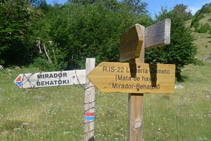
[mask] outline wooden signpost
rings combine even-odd
[[[160,64],[154,65],[144,64],[144,55],[145,49],[153,48],[170,43],[170,27],[171,23],[170,19],[166,19],[147,28],[138,24],[131,28],[121,35],[120,40],[120,61],[124,61],[128,60],[130,63],[107,63],[105,62],[98,65],[88,76],[90,80],[100,91],[105,92],[117,92],[130,93],[128,99],[128,141],[142,141],[143,109],[143,93],[174,93],[175,75],[175,65]]]
[[[141,49],[142,47],[147,49],[152,48],[154,48],[160,46],[165,45],[170,43],[170,27],[171,23],[170,19],[166,19],[162,21],[146,28],[138,24],[129,29],[124,33],[120,36],[120,61],[123,61],[132,59],[139,58],[141,51]]]
[[[63,71],[53,72],[33,73],[21,74],[15,79],[14,83],[21,88],[32,88],[56,86],[86,84],[85,92],[84,111],[84,141],[90,141],[94,140],[94,133],[95,91],[94,84],[101,92],[114,92],[129,93],[128,100],[128,141],[142,141],[143,101],[143,93],[174,93],[175,75],[175,65],[163,64],[150,65],[144,63],[144,55],[145,49],[153,48],[170,43],[170,28],[171,22],[168,18],[164,20],[147,28],[138,24],[131,28],[121,35],[120,40],[120,61],[129,61],[129,63],[118,63],[106,62],[100,63],[95,69],[95,59],[86,59],[86,70],[81,70]],[[89,81],[87,78],[88,75]]]
[[[89,73],[88,77],[93,84],[102,92],[110,92],[131,93],[174,93],[175,75],[175,65],[166,65],[164,64],[152,65],[141,63],[135,64],[123,63],[103,62],[98,65],[91,73]]]

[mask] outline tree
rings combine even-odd
[[[211,3],[207,3],[203,5],[201,9],[196,12],[200,14],[210,13],[211,11]]]
[[[147,4],[148,3],[142,2],[140,1],[142,0],[123,0],[123,5],[125,3],[128,7],[128,12],[130,12],[139,16],[146,15],[148,12],[146,8]]]
[[[68,2],[73,3],[82,4],[86,5],[87,4],[92,4],[96,2],[96,0],[68,0]],[[100,0],[98,0],[98,1],[99,1]]]
[[[32,21],[31,23],[33,9],[27,0],[21,0],[15,1],[17,0],[11,0],[7,1],[1,0],[0,5],[0,10],[1,8],[0,15],[0,22],[1,20],[0,27],[0,39],[1,37],[0,46],[0,64],[2,64],[7,65],[20,63],[25,62],[27,62],[23,60],[30,60],[25,58],[30,58],[31,53],[30,52],[31,49],[28,46],[28,42],[27,42],[29,38],[30,30],[29,29],[32,24]]]
[[[183,4],[176,4],[178,5],[174,6],[173,10],[170,12],[176,13],[174,14],[178,14],[176,15],[182,18],[182,19],[186,21],[187,20],[191,19],[192,16],[191,11],[192,10],[189,10],[187,6]]]
[[[43,7],[41,6],[46,5],[46,0],[30,0],[30,4],[35,7],[38,8]]]
[[[209,13],[211,13],[211,3],[208,4],[207,2],[205,5],[203,5],[201,9],[197,11],[195,15],[193,16],[191,24],[191,27],[194,27],[196,32],[201,32],[200,22],[199,24],[200,19],[204,18],[204,14]]]
[[[161,11],[158,16],[157,14],[156,17],[156,21],[158,21],[162,20],[166,18],[170,18],[171,20],[171,43],[168,45],[153,49],[154,50],[146,50],[146,56],[145,58],[146,62],[153,63],[175,64],[176,64],[176,76],[178,80],[182,80],[181,74],[181,70],[185,65],[190,64],[195,62],[194,58],[196,54],[196,49],[194,45],[193,47],[193,37],[192,37],[190,29],[185,27],[185,25],[183,19],[175,13],[167,10],[165,9],[161,9]]]
[[[48,8],[49,10],[41,21],[37,26],[37,30],[35,30],[34,35],[41,43],[41,49],[43,53],[39,57],[43,59],[48,60],[44,54],[44,45],[53,64],[58,67],[55,69],[69,69],[84,68],[85,58],[90,57],[95,57],[98,63],[104,61],[118,61],[119,57],[120,35],[126,30],[135,24],[138,23],[145,25],[149,24],[153,21],[149,15],[144,15],[143,18],[139,18],[135,13],[128,12],[129,6],[124,3],[121,3],[116,0],[111,0],[109,1],[97,1],[94,3],[88,3],[86,4],[82,3],[70,2],[65,5],[55,5],[54,7]],[[53,41],[50,46],[49,41]],[[39,49],[37,46],[37,50]]]

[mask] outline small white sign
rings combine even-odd
[[[85,84],[86,72],[86,70],[73,70],[69,71],[63,71],[51,72],[47,72],[33,73],[19,74],[17,78],[14,81],[15,84],[21,88],[33,88],[46,87],[59,86],[72,85],[81,84]]]

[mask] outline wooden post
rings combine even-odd
[[[131,93],[128,97],[128,141],[142,141],[142,136],[143,118],[143,101],[144,95],[142,94]],[[140,54],[139,58],[134,59],[136,60],[131,60],[130,63],[144,63],[144,56],[145,40],[144,42],[145,34],[145,28],[144,26],[140,26],[143,38],[143,42],[142,42]]]
[[[94,141],[94,120],[95,114],[94,116],[95,110],[95,88],[93,84],[91,83],[87,77],[87,76],[95,67],[95,59],[93,58],[87,58],[86,61],[86,83],[85,92],[84,109],[84,141]]]

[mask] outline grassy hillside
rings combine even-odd
[[[0,72],[0,140],[16,140],[20,141],[27,140],[65,140],[69,140],[76,141],[83,140],[83,118],[84,89],[80,86],[75,86],[57,87],[34,89],[19,89],[13,82],[19,73],[35,72],[39,72],[38,68],[11,68]],[[174,95],[154,94],[146,94],[144,97],[144,123],[143,128],[144,140],[150,141],[153,140],[207,140],[211,140],[211,81],[211,34],[205,34],[193,33],[196,40],[194,42],[198,49],[198,53],[196,57],[205,64],[201,66],[187,65],[182,71],[182,75],[186,81],[177,83],[181,88],[176,89]],[[96,104],[95,137],[96,141],[109,140],[107,141],[118,140],[127,140],[128,108],[128,94],[112,93],[103,93],[97,92],[96,99]]]
[[[211,13],[206,13],[208,14],[204,14],[204,18],[202,18],[199,22],[200,24],[204,24],[208,23],[211,27]]]

